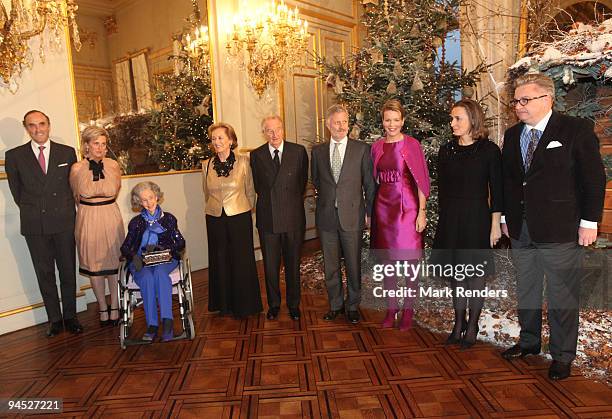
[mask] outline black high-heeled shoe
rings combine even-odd
[[[109,317],[105,320],[100,319],[99,322],[101,324],[99,325],[104,327],[109,325],[110,324],[110,308],[106,307],[108,308],[105,310],[99,310],[100,315],[101,314],[106,312]]]
[[[121,315],[120,310],[119,308],[110,308],[109,311],[109,325],[116,326],[118,325],[121,319]],[[116,311],[120,314],[118,318],[116,319],[110,319],[110,312],[113,312],[111,311]]]
[[[458,336],[452,333],[448,336],[444,344],[445,346],[459,344],[463,341],[463,338],[467,328],[467,324],[464,324],[462,327]]]
[[[461,349],[463,350],[471,348],[477,341],[477,337],[479,332],[479,327],[477,324],[473,339],[468,339],[466,338],[467,332],[466,332],[461,340]]]
[[[455,325],[453,326],[453,330],[444,343],[445,346],[450,345],[459,344],[462,340],[466,330],[467,330],[467,324],[468,324],[466,315],[466,311],[460,311],[455,313]],[[458,335],[455,331],[457,324],[460,321],[461,326]]]

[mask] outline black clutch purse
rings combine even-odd
[[[153,251],[147,252],[143,252],[142,254],[143,266],[153,266],[171,262],[172,260],[172,255],[170,249],[163,250]]]

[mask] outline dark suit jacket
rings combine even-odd
[[[301,145],[284,141],[281,163],[278,175],[275,175],[274,163],[268,147],[267,142],[250,153],[250,163],[252,171],[255,190],[257,194],[256,215],[256,225],[259,230],[271,233],[278,233],[305,230],[305,217],[303,196],[308,178],[308,158],[305,148]]]
[[[76,154],[74,148],[51,141],[47,175],[43,173],[33,152],[30,142],[7,151],[5,155],[5,167],[11,192],[15,202],[20,209],[21,235],[31,235],[54,234],[74,230],[75,218],[75,204],[69,181],[69,175],[71,167],[76,161]]]
[[[311,154],[311,174],[312,182],[317,192],[316,216],[315,216],[317,227],[325,231],[333,231],[340,228],[345,231],[357,231],[364,228],[365,214],[371,215],[375,191],[375,182],[373,178],[373,167],[369,145],[363,142],[349,139],[347,146],[339,179],[336,185],[331,169],[329,141],[313,147]],[[338,215],[340,226],[336,224],[335,209],[337,199]]]
[[[520,148],[520,137],[524,124],[520,123],[505,131],[503,153],[504,199],[504,212],[510,235],[514,239],[519,239],[524,209],[530,236],[536,242],[560,243],[576,241],[580,218],[590,221],[601,221],[605,188],[605,174],[599,150],[599,144],[590,121],[553,112],[535,151],[529,170],[525,174]],[[561,147],[547,148],[552,141],[560,142]]]

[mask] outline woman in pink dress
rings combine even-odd
[[[426,162],[419,141],[403,133],[402,128],[405,121],[405,111],[398,99],[391,99],[384,103],[381,113],[385,135],[374,143],[371,150],[374,167],[374,176],[378,184],[373,213],[371,235],[371,248],[376,251],[380,263],[388,263],[393,264],[397,261],[405,261],[414,262],[420,258],[423,246],[422,233],[426,225],[426,200],[429,195],[430,183]],[[402,318],[399,326],[400,330],[406,330],[412,327],[413,310],[412,306],[413,298],[405,297],[403,305]],[[387,314],[382,324],[384,328],[392,327],[399,308],[398,297],[387,297]],[[385,290],[399,290],[398,277],[392,276],[384,279]],[[416,278],[405,277],[406,287],[416,293]]]
[[[119,248],[125,235],[122,217],[116,201],[121,185],[121,169],[116,161],[106,157],[109,134],[105,129],[90,125],[81,133],[84,159],[72,166],[70,174],[70,182],[78,208],[75,229],[75,236],[79,259],[79,273],[90,278],[92,288],[98,302],[101,326],[117,325],[120,316],[117,289],[117,272],[120,254]],[[108,283],[111,304],[108,308],[105,294],[105,283]]]

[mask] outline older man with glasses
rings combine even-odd
[[[605,188],[605,176],[597,137],[594,132],[592,122],[564,115],[552,110],[556,90],[552,80],[543,74],[526,74],[516,80],[514,98],[510,101],[520,122],[507,130],[504,136],[503,159],[504,187],[504,216],[502,220],[502,231],[510,237],[517,272],[518,314],[521,328],[519,342],[501,355],[508,360],[540,353],[541,343],[543,278],[547,277],[548,319],[550,329],[550,352],[553,360],[548,373],[550,380],[560,380],[569,377],[577,345],[581,268],[583,252],[580,246],[588,246],[597,238],[597,221],[601,220]]]

